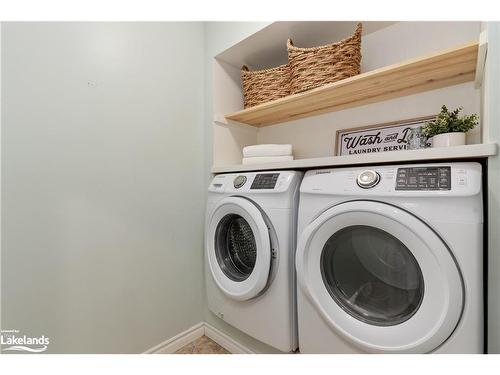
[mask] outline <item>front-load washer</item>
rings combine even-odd
[[[268,171],[216,175],[209,185],[205,235],[206,282],[208,307],[217,316],[238,329],[259,340],[284,352],[294,351],[297,347],[297,336],[294,259],[295,254],[297,209],[300,183],[302,173],[294,171]]]
[[[302,353],[483,353],[483,216],[481,186],[481,165],[477,163],[440,163],[317,170],[307,172],[301,185],[298,224],[297,258],[299,347]]]

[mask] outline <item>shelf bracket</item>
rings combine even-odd
[[[255,132],[259,129],[255,127],[247,124],[235,121],[226,119],[224,116],[218,115],[214,115],[213,122],[214,120],[214,124],[228,128],[233,128],[235,127],[240,129],[243,130]]]
[[[483,30],[480,34],[479,38],[478,53],[477,61],[476,66],[476,70],[474,84],[475,89],[479,89],[483,83],[485,64],[486,60],[488,43],[487,36],[487,30]]]
[[[227,120],[224,116],[218,115],[214,115],[214,119],[213,120],[216,124],[226,126],[228,125],[228,121]]]

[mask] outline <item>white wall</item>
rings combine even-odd
[[[500,269],[500,219],[499,215],[500,209],[500,158],[498,155],[488,159],[488,281],[488,353],[500,353]],[[485,95],[485,114],[488,118],[488,137],[486,141],[500,142],[500,109],[499,105],[500,97],[500,22],[491,22],[487,24],[488,32],[488,46],[486,72],[484,89]]]
[[[3,23],[2,29],[2,329],[18,329],[26,335],[45,335],[50,337],[49,353],[137,353],[143,351],[203,320],[202,264],[204,197],[206,173],[203,167],[204,48],[203,23]]]

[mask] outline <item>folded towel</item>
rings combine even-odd
[[[261,144],[257,145],[248,146],[243,148],[243,157],[247,158],[248,157],[256,157],[279,156],[292,156],[292,144]]]
[[[291,161],[294,159],[293,156],[272,156],[270,157],[249,157],[243,158],[242,163],[242,164],[246,165],[253,164],[258,164],[269,163],[278,162]]]

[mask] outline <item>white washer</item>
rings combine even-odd
[[[205,241],[206,275],[207,296],[209,309],[226,322],[255,338],[284,352],[294,351],[297,347],[297,335],[294,264],[297,210],[301,173],[293,171],[258,172],[216,175],[209,187],[206,221]]]
[[[483,221],[481,183],[481,166],[477,163],[428,164],[317,170],[307,172],[300,187],[300,197],[296,262],[298,286],[299,349],[303,353],[483,353]]]

